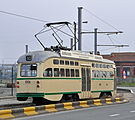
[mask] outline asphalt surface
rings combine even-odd
[[[134,93],[119,93],[118,95],[122,96],[130,101],[129,103],[123,104],[107,105],[108,106],[93,107],[89,108],[79,109],[68,111],[64,111],[55,113],[45,114],[34,116],[27,117],[21,118],[16,118],[15,120],[48,120],[84,120],[82,119],[89,120],[122,120],[135,120],[135,86],[134,88],[130,88],[128,89],[132,89]],[[10,104],[17,103],[20,102],[15,99],[15,98],[13,99],[7,99],[0,100],[0,105],[3,104]],[[31,101],[26,101],[29,102]]]
[[[84,120],[82,119],[87,120],[135,120],[135,102],[129,102],[131,103],[119,104],[111,105],[96,107],[87,108],[83,109],[79,109],[68,111],[57,112],[55,113],[45,114],[34,116],[26,117],[22,118],[18,118],[14,120]]]

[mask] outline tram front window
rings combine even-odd
[[[37,65],[35,64],[22,64],[21,67],[21,77],[33,77],[37,76]]]

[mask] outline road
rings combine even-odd
[[[111,105],[96,107],[87,108],[83,109],[78,109],[70,111],[64,111],[55,113],[45,114],[34,116],[26,117],[22,118],[18,118],[14,120],[84,120],[82,119],[87,120],[134,120],[135,118],[135,102],[129,102],[131,103],[119,104]]]

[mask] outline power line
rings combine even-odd
[[[0,13],[1,13],[14,16],[20,17],[33,20],[41,22],[49,22],[44,20],[43,20],[31,17],[17,14],[4,11],[0,11]]]
[[[93,15],[93,16],[101,21],[111,27],[118,31],[119,31],[117,28],[107,22],[96,15],[88,10],[84,8],[84,10],[86,10],[89,14]]]

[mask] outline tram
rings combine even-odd
[[[104,60],[102,56],[88,53],[80,51],[76,51],[61,49],[56,50],[50,48],[44,51],[33,51],[21,56],[18,60],[17,81],[17,100],[21,101],[25,101],[29,98],[27,97],[32,97],[33,101],[40,102],[42,98],[43,99],[54,101],[68,100],[70,99],[74,100],[94,98],[111,97],[115,95],[116,93],[115,69],[115,63],[112,61],[105,59]]]

